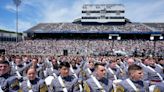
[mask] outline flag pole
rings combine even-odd
[[[16,42],[18,42],[18,29],[19,31],[18,26],[18,16],[19,18],[18,13],[18,7],[20,6],[21,2],[21,0],[13,0],[13,1],[16,6]]]

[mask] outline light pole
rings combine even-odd
[[[113,51],[114,45],[114,39],[112,39],[112,35],[109,35],[108,38],[110,40],[112,40],[112,44],[111,51]]]
[[[155,37],[154,36],[150,36],[150,40],[153,41],[153,56],[155,56],[155,52],[156,44]]]
[[[115,50],[114,49],[114,46],[115,40],[119,40],[117,41],[121,40],[121,35],[120,37],[117,33],[116,35],[112,34],[114,35],[109,35],[108,38],[110,40],[112,40],[112,44],[111,51]]]
[[[162,35],[158,35],[156,36],[155,34],[154,36],[150,36],[150,40],[153,41],[153,54],[154,58],[157,53],[156,52],[156,41],[159,40],[163,40],[163,36]]]
[[[18,42],[18,7],[20,6],[21,2],[21,0],[13,0],[14,3],[16,7],[16,42]]]

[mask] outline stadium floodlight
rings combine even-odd
[[[121,37],[119,36],[118,35],[117,40],[121,40]]]
[[[150,36],[150,40],[154,40],[154,36]]]
[[[13,0],[13,1],[16,6],[16,7],[20,6],[21,2],[21,0]]]
[[[110,34],[108,38],[109,39],[110,39],[111,41],[112,37]]]
[[[163,38],[163,36],[160,36],[159,39],[162,40]]]
[[[13,1],[16,6],[16,35],[17,33],[16,39],[16,43],[18,40],[18,7],[20,6],[21,2],[21,0],[13,0]]]

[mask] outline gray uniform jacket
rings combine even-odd
[[[46,76],[45,77],[49,76],[53,76],[53,73],[55,73],[57,77],[59,74],[59,70],[55,69],[52,70],[51,68],[47,68],[46,71]]]
[[[139,91],[140,92],[150,92],[148,90],[149,84],[147,84],[147,83],[140,80],[138,81],[132,81],[131,79],[132,82],[136,87]],[[129,84],[126,79],[119,83],[119,85],[120,85],[124,88],[124,92],[136,92],[132,86],[132,85]]]
[[[28,92],[31,88],[33,92],[39,92],[40,87],[45,84],[44,80],[37,78],[35,80],[31,81],[30,80],[31,86],[30,88],[27,84],[27,80],[23,81],[21,87],[23,91],[24,92]]]
[[[78,79],[73,76],[70,76],[70,75],[66,77],[61,77],[64,84],[68,92],[79,92],[78,85]],[[52,84],[54,91],[52,92],[63,92],[63,88],[61,84],[62,83],[60,83],[58,78],[55,78],[52,83]]]
[[[111,92],[112,88],[113,88],[112,85],[112,81],[106,78],[103,78],[99,80],[98,81],[103,88],[106,92]],[[102,92],[99,90],[101,90],[96,84],[92,78],[91,76],[87,81],[86,79],[86,82],[89,87],[91,92]]]
[[[1,87],[4,92],[16,92],[20,89],[19,85],[19,81],[17,77],[15,76],[11,76],[10,74],[6,74],[1,76],[0,77],[0,83]]]
[[[116,68],[114,69],[110,69],[113,71],[114,75],[113,75],[111,71],[107,68],[107,78],[111,80],[115,80],[114,77],[115,74],[117,78],[118,79],[122,79],[121,74],[121,73],[120,69]]]
[[[158,77],[156,70],[155,72],[150,69],[146,67],[142,68],[144,69],[144,80],[147,81],[157,80],[161,80],[159,76]],[[153,68],[154,70],[156,69],[154,68]]]
[[[12,68],[11,73],[12,75],[16,75],[16,71],[18,71],[22,77],[23,75],[23,71],[24,73],[27,68],[27,66],[25,66],[22,64],[18,65],[14,65]],[[16,68],[17,66],[17,70]]]

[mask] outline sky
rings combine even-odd
[[[22,32],[27,30],[32,27],[35,26],[40,23],[51,23],[68,22],[72,22],[73,20],[81,17],[81,13],[82,7],[85,4],[123,4],[125,7],[125,17],[129,19],[133,22],[164,22],[164,0],[21,0],[21,3],[18,10],[18,32]],[[13,0],[0,0],[0,29],[2,29],[10,31],[16,31],[16,7],[13,2]]]

